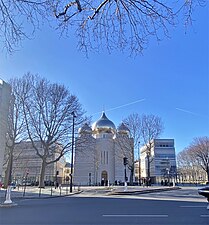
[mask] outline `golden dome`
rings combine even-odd
[[[92,133],[92,130],[90,126],[86,123],[82,126],[82,127],[78,129],[78,133],[81,134],[88,134]]]
[[[100,132],[111,133],[115,133],[116,128],[113,122],[107,118],[104,112],[103,111],[102,115],[99,120],[94,123],[93,122],[92,128],[93,132]]]
[[[118,128],[117,131],[118,129],[118,133],[123,134],[127,134],[128,135],[130,131],[128,127],[123,123],[121,123]]]

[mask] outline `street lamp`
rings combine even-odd
[[[140,144],[140,140],[138,143],[139,144],[138,149],[138,185],[140,185],[140,146],[139,148]]]
[[[75,122],[75,118],[76,116],[74,110],[72,113],[73,119],[72,134],[72,143],[71,158],[71,166],[70,181],[70,193],[72,193],[72,189],[73,179],[72,180],[73,176],[72,178],[73,170],[73,158],[74,144],[74,136]]]
[[[148,150],[146,151],[147,159],[147,180],[146,183],[147,181],[147,186],[150,185],[150,150]]]

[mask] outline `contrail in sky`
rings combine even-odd
[[[145,99],[141,99],[125,104],[112,108],[105,110],[105,112],[112,111],[116,109],[122,108],[130,105],[135,104],[139,102],[145,101]],[[102,112],[98,112],[93,114],[91,115],[94,115]]]
[[[195,113],[184,109],[178,108],[176,108],[176,110],[184,112],[190,114],[197,116],[199,115]]]
[[[106,111],[110,111],[121,108],[134,104],[138,103],[139,102],[145,101],[145,99],[142,99],[132,102],[119,106],[106,110]]]

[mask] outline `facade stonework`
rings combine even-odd
[[[12,180],[12,181],[18,183],[16,184],[21,184],[25,182],[26,177],[27,175],[27,180],[28,184],[34,184],[38,182],[39,180],[42,160],[41,159],[37,154],[30,141],[26,142],[19,142],[21,143],[15,145],[13,156]],[[66,163],[66,162],[63,156],[58,162],[52,163],[47,165],[45,173],[45,179],[43,179],[47,182],[53,182],[56,180],[60,183],[64,182],[63,181],[64,175],[64,170]],[[39,149],[40,152],[42,148],[41,143],[37,142],[36,145]],[[56,151],[53,152],[59,151],[60,146],[59,145],[55,145]],[[56,153],[54,153],[50,159],[51,160],[55,159],[56,155]],[[4,174],[6,170],[6,165],[3,169],[3,174]]]
[[[93,124],[92,128],[86,124],[79,130],[79,136],[76,141],[75,151],[74,170],[74,178],[73,183],[76,185],[106,185],[110,184],[121,183],[125,181],[125,167],[123,163],[123,158],[127,157],[129,166],[133,164],[133,140],[134,139],[130,138],[128,129],[123,125],[116,128],[113,122],[108,119],[104,112],[100,119]],[[127,176],[127,180],[129,183],[131,174],[127,164],[126,168]]]

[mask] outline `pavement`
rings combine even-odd
[[[72,195],[77,194],[78,194],[81,192],[79,188],[73,188],[73,190],[71,194],[70,191],[69,187],[57,188],[56,189],[53,187],[40,188],[36,187],[26,186],[26,189],[25,187],[21,187],[13,189],[11,189],[11,192],[10,197],[13,202],[14,199],[14,201],[18,199],[29,199],[48,198],[59,197]],[[0,204],[4,202],[6,198],[6,192],[8,192],[4,189],[1,189],[0,192]]]
[[[16,188],[11,190],[11,199],[15,201],[17,199],[30,199],[45,198],[49,198],[67,196],[83,193],[100,193],[104,195],[134,195],[150,193],[167,191],[181,189],[178,187],[172,187],[152,186],[148,187],[138,186],[128,186],[126,190],[123,186],[111,186],[107,187],[99,186],[91,186],[73,187],[72,193],[70,193],[69,187],[64,187],[55,189],[54,187],[50,187],[42,188],[26,186],[27,187],[22,187]],[[0,203],[4,202],[6,198],[6,190],[1,188],[0,193]]]
[[[109,194],[112,195],[129,195],[144,194],[158,192],[168,191],[182,189],[179,187],[175,186],[169,187],[171,186],[166,187],[162,186],[154,186],[144,187],[140,187],[130,186],[132,187],[127,187],[127,189],[123,188],[117,188],[112,190]]]

